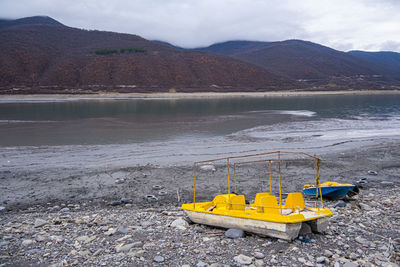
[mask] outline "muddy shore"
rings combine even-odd
[[[294,96],[305,96],[328,95],[370,95],[393,94],[400,94],[400,90],[349,90],[327,91],[303,91],[291,90],[287,91],[283,90],[281,91],[259,92],[233,92],[223,93],[209,92],[187,93],[106,93],[80,94],[39,94],[17,95],[0,95],[0,101],[61,101],[70,100],[93,99],[147,99],[156,98],[167,99],[180,98],[178,99],[187,98],[216,98],[239,97],[271,97]]]
[[[191,162],[185,162],[181,165],[177,164],[151,164],[128,166],[121,167],[116,165],[104,166],[97,164],[90,168],[86,162],[79,165],[48,165],[41,162],[13,168],[3,168],[0,173],[0,177],[3,186],[0,198],[0,205],[12,210],[31,206],[35,204],[54,203],[101,203],[105,205],[124,197],[132,199],[135,204],[145,206],[154,205],[142,199],[146,195],[159,193],[151,188],[155,185],[161,185],[166,194],[159,197],[158,205],[171,204],[177,205],[183,202],[192,200],[193,182],[193,166]],[[324,148],[325,153],[320,153],[316,155],[322,158],[320,173],[322,181],[333,180],[339,182],[353,183],[365,177],[369,178],[376,186],[380,186],[380,182],[387,181],[400,185],[400,166],[399,162],[400,154],[400,140],[378,139],[371,144],[357,147],[346,145],[341,149]],[[262,188],[269,189],[269,183],[265,164],[260,163],[249,166],[239,166],[237,172],[237,182],[238,192],[245,194],[247,199],[254,199],[256,193]],[[215,166],[215,171],[206,171],[198,170],[196,187],[198,200],[207,200],[215,194],[227,192],[227,170],[225,164]],[[311,163],[283,163],[282,168],[282,185],[285,192],[301,191],[303,184],[315,182],[315,172]],[[277,193],[277,164],[272,166],[273,191]],[[368,170],[377,171],[378,175],[374,176],[367,175]],[[216,158],[211,156],[201,158]],[[12,153],[21,153],[16,150]],[[180,203],[177,202],[179,195]]]

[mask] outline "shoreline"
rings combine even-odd
[[[16,95],[0,95],[0,101],[7,101],[52,100],[85,100],[108,99],[187,99],[194,98],[199,99],[212,98],[261,97],[281,97],[304,96],[336,95],[368,95],[391,94],[400,94],[399,90],[341,90],[337,91],[285,91],[263,92],[205,92],[183,93],[108,93],[86,94],[80,94],[76,95],[72,94],[38,94]]]

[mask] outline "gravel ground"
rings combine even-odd
[[[4,207],[0,209],[0,266],[85,266],[116,266],[238,266],[243,265],[266,266],[397,266],[400,262],[400,200],[399,165],[400,143],[393,142],[324,155],[321,170],[322,180],[354,182],[362,178],[368,178],[368,183],[362,189],[358,200],[347,201],[345,207],[335,207],[338,201],[326,201],[325,205],[331,208],[334,213],[327,231],[323,234],[309,234],[299,239],[289,242],[247,233],[243,238],[232,239],[225,236],[226,230],[183,222],[184,214],[179,205],[191,200],[192,166],[159,167],[148,165],[94,173],[77,174],[66,179],[44,178],[46,186],[41,183],[40,174],[28,174],[29,178],[16,180],[22,174],[17,172],[1,172],[2,183],[8,188],[2,198]],[[199,171],[199,177],[205,177],[199,184],[199,200],[208,199],[216,193],[226,190],[223,167],[216,166],[216,171]],[[238,183],[239,189],[249,199],[267,183],[253,183],[265,166],[259,165],[252,169],[243,169]],[[299,190],[304,182],[312,182],[313,167],[303,169],[295,164],[284,165],[286,180],[295,177],[295,181],[287,184],[288,191]],[[149,202],[142,199],[145,194],[154,194],[159,201]],[[29,193],[23,198],[11,197],[13,192],[19,196]],[[377,175],[368,175],[367,170],[375,170]],[[208,186],[210,182],[215,183],[213,187]],[[154,185],[162,186],[155,190]],[[296,173],[305,173],[301,177]],[[171,177],[168,181],[163,177]]]
[[[334,208],[338,201],[326,201],[326,205],[334,211],[328,230],[323,234],[310,234],[291,242],[246,233],[244,238],[231,239],[225,236],[225,230],[211,227],[181,222],[184,214],[177,205],[161,205],[155,201],[150,207],[138,207],[131,203],[114,206],[95,204],[36,205],[24,210],[9,211],[1,213],[0,244],[0,261],[2,266],[25,266],[29,265],[78,266],[91,265],[112,266],[116,265],[129,266],[239,266],[247,263],[257,266],[397,266],[400,261],[400,187],[391,185],[379,188],[370,187],[362,190],[358,200],[347,202],[345,207]]]

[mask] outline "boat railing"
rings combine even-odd
[[[269,189],[271,195],[272,193],[272,163],[278,163],[278,175],[279,197],[279,210],[282,215],[282,197],[281,162],[300,161],[310,161],[314,162],[314,168],[316,172],[315,178],[318,189],[316,195],[315,208],[323,208],[323,202],[320,183],[319,170],[321,160],[322,159],[307,153],[301,152],[279,151],[270,152],[253,154],[252,154],[219,158],[194,162],[193,171],[194,188],[193,193],[193,204],[196,205],[196,172],[197,166],[207,163],[225,162],[227,169],[228,195],[230,196],[231,192],[231,179],[230,170],[233,166],[234,182],[234,192],[237,193],[237,175],[236,168],[240,165],[255,163],[265,162],[269,183]],[[318,201],[318,190],[320,193],[320,201]],[[298,157],[293,158],[292,155],[297,155]]]

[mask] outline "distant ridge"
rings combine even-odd
[[[388,51],[376,52],[354,51],[349,51],[348,54],[352,55],[365,61],[379,72],[394,79],[400,79],[400,53]]]
[[[46,16],[31,16],[33,17],[29,17],[18,19],[13,20],[5,19],[0,19],[0,28],[4,28],[9,27],[23,25],[41,24],[58,25],[64,25],[50,17]]]

